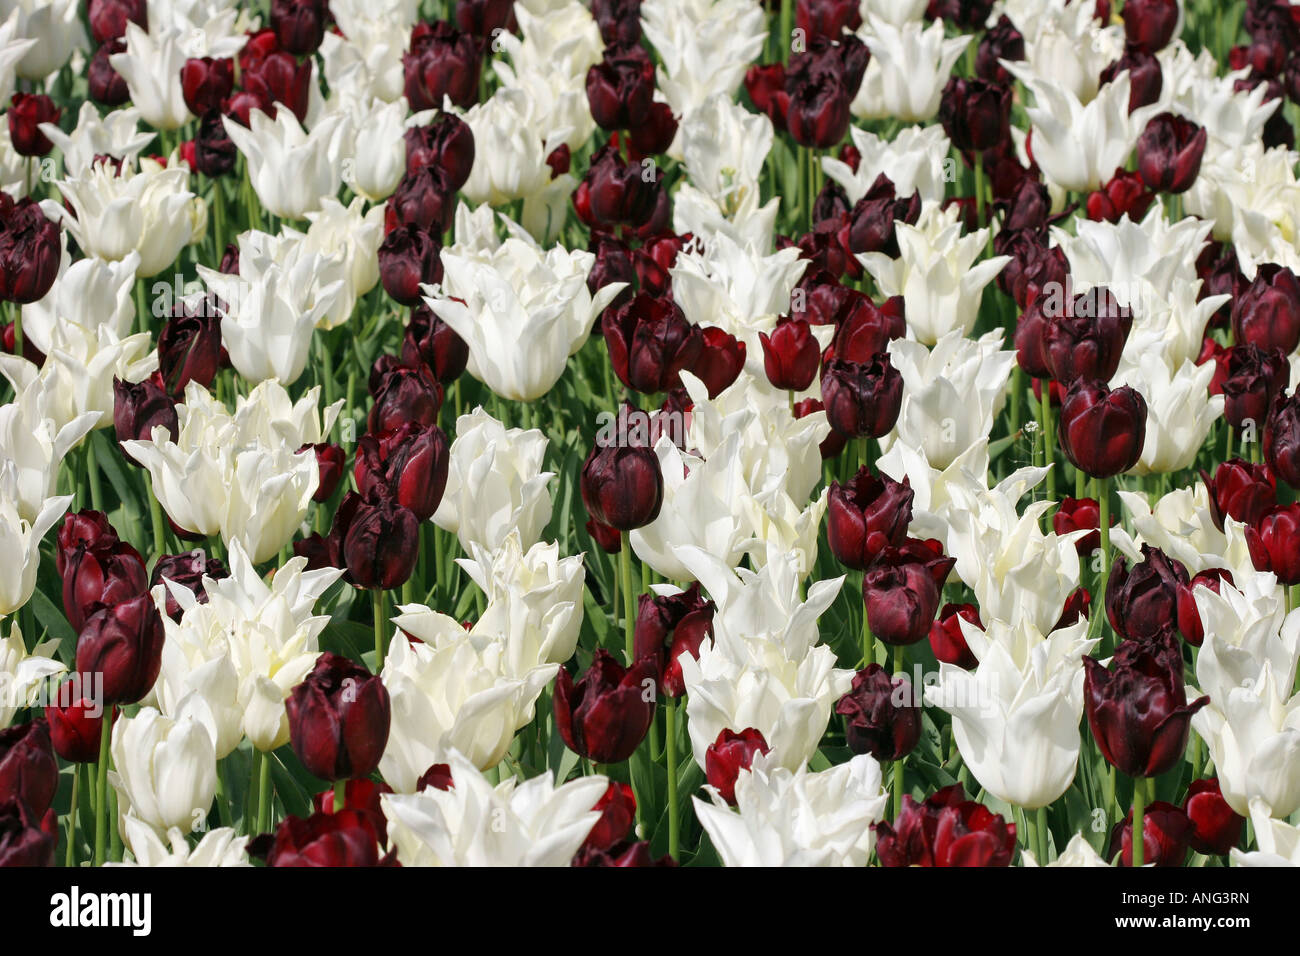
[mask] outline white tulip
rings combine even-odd
[[[1216,369],[1212,361],[1198,366],[1190,358],[1174,373],[1159,354],[1149,353],[1141,357],[1137,369],[1120,378],[1120,383],[1136,388],[1148,402],[1145,441],[1140,458],[1131,473],[1141,475],[1173,472],[1192,466],[1215,421],[1223,414],[1224,396],[1209,394],[1208,387]]]
[[[1065,0],[1049,0],[1044,4],[1021,5],[1021,10],[1008,11],[1009,17],[1025,39],[1025,67],[1036,76],[1055,83],[1072,94],[1083,104],[1097,96],[1102,71],[1122,55],[1125,43],[1123,26],[1118,25],[1098,26],[1093,4],[1086,2],[1069,3]],[[1032,13],[1027,17],[1020,12],[1027,7]]]
[[[8,104],[15,90],[16,70],[19,64],[40,41],[36,36],[29,36],[21,29],[22,10],[16,8],[10,11],[3,23],[0,23],[0,103]],[[68,4],[75,9],[76,4]]]
[[[404,98],[391,103],[362,101],[358,103],[354,121],[355,132],[355,149],[350,165],[345,164],[344,181],[361,196],[373,202],[379,203],[391,196],[406,172],[406,151],[404,134],[408,124],[406,119],[409,108]]]
[[[28,652],[17,619],[10,622],[8,638],[0,636],[0,729],[7,728],[20,708],[31,706],[41,686],[49,678],[67,671],[66,665],[52,657],[57,647],[58,640],[44,642]]]
[[[91,101],[82,102],[75,126],[71,133],[66,133],[55,123],[41,123],[41,130],[61,153],[65,174],[76,178],[89,172],[96,156],[111,155],[129,163],[135,163],[143,149],[155,138],[153,133],[139,130],[140,111],[133,107],[118,108],[101,117],[97,108]]]
[[[188,716],[173,721],[152,707],[144,707],[135,717],[119,716],[112,728],[111,753],[115,770],[107,775],[119,798],[119,825],[132,816],[159,832],[175,828],[187,834],[203,825],[216,792],[217,772],[214,746],[208,730],[195,718]]]
[[[130,849],[134,860],[105,863],[112,867],[252,867],[245,847],[250,837],[237,835],[233,828],[221,827],[206,832],[194,847],[190,847],[185,834],[181,829],[173,827],[167,831],[165,844],[154,829],[132,815],[123,819],[124,841]]]
[[[865,20],[858,34],[870,50],[871,56],[859,90],[851,105],[852,114],[859,119],[893,118],[905,123],[927,122],[937,114],[942,92],[953,66],[972,39],[968,34],[945,40],[944,22],[937,20],[927,26],[918,21],[910,21],[898,26],[872,15]]]
[[[774,130],[770,119],[765,115],[752,113],[725,97],[716,95],[683,119],[678,134],[687,172],[692,182],[725,210],[736,210],[749,192],[758,193],[760,175],[774,140]]]
[[[323,198],[335,196],[341,184],[347,142],[352,135],[350,121],[345,115],[337,113],[323,117],[307,133],[290,110],[281,107],[273,120],[260,110],[250,111],[248,128],[227,117],[224,121],[227,134],[248,162],[248,174],[261,204],[271,213],[284,219],[304,219],[307,213],[321,209]]]
[[[855,205],[870,189],[882,173],[888,176],[899,196],[909,196],[919,190],[923,203],[941,203],[945,197],[947,180],[956,175],[955,161],[950,158],[951,144],[942,126],[937,124],[932,126],[909,126],[902,129],[889,141],[857,126],[851,126],[849,131],[854,147],[860,152],[860,160],[856,171],[840,159],[827,155],[820,160],[827,177],[841,186],[850,205]]]
[[[738,204],[725,209],[706,193],[696,188],[689,182],[681,182],[673,198],[673,230],[680,235],[708,236],[712,238],[724,237],[736,247],[753,249],[765,256],[773,249],[776,218],[780,204],[780,197],[774,197],[760,207],[758,195],[751,190],[738,194]]]
[[[552,174],[546,160],[551,151],[565,141],[567,130],[547,130],[547,138],[540,137],[531,99],[525,90],[515,87],[500,88],[485,102],[474,105],[462,117],[472,131],[475,145],[474,161],[469,178],[461,189],[470,203],[499,206],[540,193],[551,182]]]
[[[95,258],[80,259],[74,263],[65,249],[56,281],[44,298],[22,306],[23,333],[44,354],[50,354],[56,326],[66,320],[91,327],[101,325],[110,328],[120,339],[130,335],[135,319],[135,305],[132,299],[140,256],[133,251],[120,261],[110,262]],[[88,302],[95,302],[99,307],[89,314],[84,306]]]
[[[1253,827],[1258,850],[1249,853],[1235,847],[1230,850],[1230,858],[1232,866],[1289,867],[1300,866],[1300,828],[1272,818],[1267,804],[1261,798],[1253,798],[1249,804],[1249,817]]]
[[[81,415],[60,427],[50,413],[55,400],[51,392],[51,380],[35,377],[8,405],[0,406],[0,459],[13,466],[15,507],[20,517],[33,522],[47,500],[56,493],[61,462],[97,423],[98,417],[94,412]]]
[[[1119,491],[1119,497],[1135,534],[1131,536],[1120,523],[1112,531],[1112,545],[1136,561],[1140,559],[1140,548],[1143,543],[1150,544],[1183,564],[1191,576],[1209,568],[1223,567],[1227,561],[1234,569],[1237,565],[1229,560],[1233,550],[1225,531],[1217,526],[1210,508],[1208,494],[1204,485],[1199,482],[1194,487],[1178,489],[1159,498],[1153,506],[1144,493]],[[1224,518],[1225,529],[1237,524],[1230,518]],[[1245,551],[1244,538],[1239,534],[1240,551]],[[1244,564],[1251,566],[1247,555]]]
[[[803,511],[783,489],[775,488],[741,500],[746,508],[745,515],[755,540],[749,554],[752,565],[761,571],[772,552],[796,555],[795,568],[802,578],[812,573],[816,563],[818,539],[822,520],[826,512],[828,489],[824,489]]]
[[[1,16],[16,17],[16,36],[36,41],[16,63],[17,77],[34,82],[43,81],[66,64],[74,50],[84,48],[87,38],[80,19],[81,5],[75,0],[7,0],[0,12]],[[9,103],[7,95],[3,103]]]
[[[319,327],[327,329],[338,327],[350,318],[357,301],[373,289],[379,282],[378,250],[383,241],[384,208],[381,204],[363,212],[364,200],[358,196],[347,207],[332,197],[323,198],[321,210],[307,213],[310,225],[301,242],[303,254],[317,253],[323,274],[317,287],[328,287],[336,274],[343,282],[336,303],[319,319]],[[294,236],[294,230],[285,230],[285,234]]]
[[[1071,867],[1105,867],[1110,865],[1096,851],[1082,833],[1076,833],[1054,861],[1040,865],[1035,859],[1031,851],[1022,850],[1022,866]]]
[[[656,85],[672,108],[675,115],[686,116],[715,96],[733,97],[742,83],[746,69],[760,54],[767,38],[767,21],[762,5],[754,0],[645,0],[640,10],[644,35],[659,56],[661,64],[657,73]]]
[[[903,27],[906,23],[923,20],[929,0],[859,0],[859,11],[864,21],[871,17],[876,17],[898,27]]]
[[[182,46],[183,34],[178,30],[168,30],[153,23],[149,32],[133,22],[127,22],[125,37],[126,52],[110,55],[109,62],[127,84],[133,105],[148,124],[159,130],[176,130],[194,118],[185,103],[180,73],[188,57]]]
[[[19,514],[13,488],[16,481],[11,464],[6,463],[0,475],[0,554],[6,555],[3,570],[0,574],[0,617],[12,614],[26,604],[34,592],[40,559],[40,545],[45,536],[64,514],[73,500],[73,496],[50,497],[44,501],[34,519],[28,520]]]

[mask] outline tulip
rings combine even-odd
[[[1047,319],[1042,331],[1042,358],[1053,379],[1067,386],[1081,379],[1107,382],[1115,376],[1132,324],[1132,312],[1117,302],[1112,294],[1103,287],[1097,287],[1076,298],[1063,314],[1054,314],[1051,295],[1044,306]]]
[[[840,77],[832,73],[818,73],[796,80],[788,73],[786,81],[786,91],[789,97],[785,118],[786,125],[793,140],[801,146],[813,149],[825,149],[833,146],[843,139],[849,126],[852,95]]]
[[[1144,183],[1152,190],[1177,194],[1189,190],[1199,174],[1207,140],[1207,130],[1184,118],[1167,112],[1151,119],[1137,142],[1138,171]]]
[[[1075,547],[1080,556],[1092,554],[1100,545],[1100,514],[1098,501],[1091,498],[1078,499],[1067,497],[1062,499],[1057,509],[1052,515],[1052,526],[1056,534],[1065,535],[1075,531],[1086,530],[1092,532],[1075,540]]]
[[[1293,392],[1291,396],[1285,398],[1278,396],[1266,421],[1263,438],[1265,458],[1273,473],[1293,488],[1300,487],[1300,392]]]
[[[635,44],[641,38],[640,8],[641,4],[640,0],[592,0],[591,12],[598,26],[603,41],[609,46],[618,43]]]
[[[90,98],[97,103],[111,107],[121,106],[129,101],[130,93],[126,82],[111,64],[111,57],[125,53],[126,46],[123,40],[112,40],[101,45],[92,56],[87,67],[87,85]]]
[[[1182,10],[1178,0],[1135,0],[1124,4],[1121,14],[1128,42],[1154,53],[1168,44],[1181,24]]]
[[[1195,826],[1184,811],[1178,807],[1162,801],[1156,801],[1146,807],[1142,817],[1143,843],[1142,859],[1144,863],[1160,867],[1177,867],[1183,865],[1189,844],[1194,837]],[[1133,812],[1131,811],[1112,831],[1108,858],[1119,854],[1118,866],[1133,866],[1134,859],[1132,842],[1133,832]]]
[[[1177,596],[1177,626],[1187,643],[1195,647],[1200,647],[1204,640],[1204,628],[1195,596],[1197,587],[1205,587],[1215,594],[1219,594],[1223,583],[1232,584],[1233,580],[1231,572],[1223,568],[1213,568],[1200,572],[1191,578],[1188,584],[1179,584]]]
[[[632,129],[642,125],[649,116],[654,90],[654,64],[641,46],[632,45],[624,47],[607,47],[601,62],[591,66],[586,75],[586,94],[592,117],[601,128],[608,130]]]
[[[827,540],[832,551],[840,562],[851,569],[866,570],[886,547],[899,547],[904,543],[912,516],[913,492],[906,478],[900,484],[887,476],[875,477],[864,465],[847,484],[832,483],[828,497]]]
[[[821,386],[827,419],[834,430],[850,438],[860,437],[879,438],[888,433],[897,421],[902,401],[902,377],[892,365],[888,354],[878,354],[869,363],[858,363],[837,359],[827,363],[822,373]]]
[[[270,12],[270,23],[281,46],[290,53],[297,55],[307,55],[315,52],[323,39],[330,16],[327,0],[273,0]]]
[[[412,226],[428,232],[436,236],[441,235],[451,227],[455,201],[455,196],[442,170],[437,167],[424,167],[414,174],[408,174],[402,178],[385,208],[385,227],[390,233],[402,226]]]
[[[1167,633],[1152,643],[1129,642],[1121,646],[1109,671],[1092,657],[1085,657],[1085,704],[1089,725],[1104,757],[1117,769],[1133,777],[1157,776],[1180,762],[1186,747],[1191,716],[1210,702],[1205,696],[1188,705],[1182,677],[1182,658],[1174,639]]]
[[[870,253],[879,252],[895,258],[899,253],[895,224],[903,222],[914,226],[923,207],[919,190],[914,191],[910,196],[897,194],[894,184],[883,171],[871,186],[854,205],[850,214],[848,249],[854,253]]]
[[[387,821],[383,813],[381,798],[385,794],[390,794],[394,792],[388,784],[367,779],[348,779],[344,784],[343,806],[336,807],[335,791],[332,787],[315,795],[311,804],[315,813],[330,814],[342,811],[351,811],[360,814],[372,828],[381,844],[387,843]],[[440,774],[438,782],[443,790],[450,786],[449,772],[446,763],[431,768],[428,775],[432,781],[434,776]]]
[[[227,134],[247,160],[249,177],[263,207],[272,214],[289,219],[301,219],[321,208],[322,197],[335,195],[342,180],[343,146],[350,132],[348,118],[339,114],[328,115],[306,131],[292,114],[281,110],[272,119],[258,109],[250,115],[248,129],[228,117],[223,121]]]
[[[150,440],[154,427],[164,428],[173,442],[177,439],[179,426],[174,402],[162,386],[161,376],[155,376],[136,383],[125,382],[114,377],[113,386],[115,399],[113,417],[115,433],[119,443],[134,440]]]
[[[1008,17],[1003,13],[994,26],[986,31],[979,44],[976,56],[976,75],[989,83],[1006,84],[1011,83],[1011,75],[1001,65],[1000,60],[1020,61],[1025,59],[1025,38]]]
[[[444,395],[443,389],[426,366],[422,364],[415,367],[396,365],[385,370],[376,378],[372,375],[371,392],[375,402],[369,413],[367,421],[369,432],[376,433],[392,430],[408,423],[435,427]]]
[[[575,866],[578,856],[612,850],[620,846],[631,832],[635,822],[636,802],[634,791],[630,785],[611,781],[592,809],[602,814],[584,841],[575,860]]]
[[[88,5],[88,21],[94,41],[99,44],[122,38],[125,34],[127,22],[133,22],[147,30],[148,26],[148,10],[146,0],[91,0]]]
[[[18,799],[36,816],[43,816],[50,807],[58,787],[58,767],[52,747],[49,726],[46,721],[39,719],[0,731],[0,802]]]
[[[419,521],[414,512],[394,498],[385,486],[378,486],[357,503],[341,543],[341,555],[355,585],[365,589],[390,590],[402,585],[411,577],[418,555]]]
[[[601,322],[603,335],[615,373],[628,388],[647,394],[668,391],[681,386],[680,373],[683,369],[694,369],[703,349],[702,330],[687,321],[680,308],[669,298],[639,293],[620,307],[606,309]]]
[[[230,96],[234,85],[234,61],[228,58],[201,57],[187,59],[181,70],[181,86],[186,105],[194,115],[202,117],[213,110],[220,110],[225,99]]]
[[[131,704],[143,698],[153,686],[159,673],[164,632],[161,619],[150,595],[145,594],[96,611],[86,621],[77,642],[76,663],[78,673],[103,675],[103,700],[110,704]]]
[[[1225,398],[1224,417],[1234,428],[1242,429],[1247,421],[1257,425],[1266,421],[1276,399],[1282,396],[1289,379],[1290,368],[1285,355],[1279,347],[1265,351],[1248,343],[1230,348],[1226,357],[1224,375],[1219,385]]]
[[[389,695],[382,682],[362,667],[338,655],[327,652],[318,659],[311,673],[291,692],[286,704],[294,752],[312,774],[327,780],[363,779],[375,771],[388,739],[391,716]]]
[[[90,550],[79,548],[61,555],[65,567],[62,573],[64,606],[70,624],[79,632],[84,628],[89,617],[102,606],[111,607],[144,594],[148,588],[148,579],[144,562],[138,552],[130,545],[122,541]]]
[[[0,279],[0,300],[24,304],[40,301],[50,290],[58,274],[61,244],[58,226],[49,220],[35,201],[26,198],[13,202],[6,193],[0,200]]]
[[[981,153],[1008,139],[1011,99],[1011,87],[1005,83],[994,84],[984,80],[952,77],[944,89],[938,114],[945,131],[957,149]]]
[[[1276,505],[1264,511],[1254,524],[1246,527],[1245,534],[1252,564],[1257,570],[1271,572],[1277,576],[1279,583],[1289,586],[1300,583],[1300,516],[1300,504]]]
[[[57,835],[47,832],[40,824],[38,815],[33,813],[21,799],[0,800],[0,867],[53,867],[58,840]]]
[[[24,157],[41,157],[50,152],[54,146],[49,139],[40,129],[41,124],[58,124],[61,111],[47,95],[17,93],[12,96],[8,113],[8,125],[10,141],[15,152]]]
[[[903,759],[913,750],[919,741],[921,729],[920,704],[915,698],[910,681],[901,674],[892,678],[880,665],[873,663],[855,675],[851,690],[836,703],[835,712],[846,718],[846,740],[851,751],[856,754],[868,754],[882,763]]]
[[[103,512],[84,509],[67,515],[57,534],[56,569],[60,576],[64,575],[70,558],[78,549],[96,551],[119,544],[119,536]]]
[[[448,444],[444,433],[436,426],[425,426],[418,423],[404,423],[394,430],[375,435],[362,436],[358,445],[355,466],[357,488],[363,496],[369,496],[379,485],[385,487],[400,504],[410,509],[420,521],[428,520],[437,510],[446,487],[449,462]]]
[[[1080,379],[1072,385],[1061,407],[1060,430],[1060,444],[1068,459],[1085,473],[1097,478],[1108,478],[1132,468],[1141,456],[1146,436],[1147,405],[1141,393],[1129,387],[1122,387],[1112,390],[1102,383]]]
[[[643,227],[653,216],[661,191],[661,179],[654,173],[648,180],[640,163],[624,162],[612,147],[606,146],[597,151],[592,158],[584,182],[590,190],[591,213],[597,222],[606,226],[625,225],[635,228]]]
[[[690,371],[705,384],[710,400],[716,398],[736,381],[744,367],[747,349],[745,343],[723,329],[713,326],[701,329],[702,347]]]
[[[431,233],[418,225],[405,225],[397,228],[388,233],[378,251],[380,275],[385,291],[399,304],[412,307],[422,303],[421,284],[436,285],[442,280],[441,243]]]
[[[682,696],[684,689],[679,658],[684,653],[698,660],[700,647],[707,637],[711,642],[713,635],[713,617],[717,607],[714,603],[701,597],[699,583],[695,582],[688,590],[674,595],[640,594],[634,636],[634,655],[635,660],[652,659],[657,665],[659,690],[673,698]]]
[[[368,818],[359,811],[345,810],[339,813],[315,813],[305,819],[292,815],[285,818],[276,828],[273,842],[266,856],[266,866],[271,867],[387,867],[396,865],[396,850],[381,857],[377,836]]]
[[[1129,570],[1127,559],[1122,555],[1117,556],[1107,579],[1105,602],[1108,619],[1120,638],[1138,641],[1169,632],[1177,625],[1178,587],[1188,584],[1188,574],[1183,565],[1175,559],[1171,559],[1160,550],[1144,544],[1142,548],[1143,561]]]
[[[926,638],[939,606],[941,593],[930,570],[921,561],[903,560],[898,562],[878,565],[868,570],[863,578],[863,595],[867,622],[872,634],[890,646],[907,646]]]
[[[461,33],[445,21],[417,24],[411,34],[409,50],[402,56],[406,97],[412,110],[441,109],[445,95],[458,107],[467,108],[477,100],[481,58],[477,43],[469,34]]]
[[[150,579],[150,590],[167,581],[171,581],[190,592],[197,603],[206,603],[208,599],[204,579],[218,580],[230,576],[224,564],[219,558],[205,556],[201,550],[182,554],[159,556],[153,568]],[[183,611],[170,587],[166,591],[164,612],[171,620],[179,623]]]
[[[194,143],[194,152],[193,165],[196,171],[210,178],[219,178],[228,174],[234,169],[238,155],[238,150],[226,131],[221,115],[216,110],[203,114]]]
[[[567,670],[561,668],[556,679],[554,694],[554,709],[557,726],[567,746],[576,753],[596,763],[617,763],[629,758],[647,733],[654,716],[655,698],[653,691],[657,668],[654,659],[642,659],[630,668],[623,668],[606,650],[598,649],[587,672],[575,683]]]
[[[1240,459],[1232,459],[1219,464],[1212,479],[1202,470],[1201,477],[1207,491],[1212,515],[1216,526],[1222,528],[1224,515],[1253,527],[1268,509],[1277,504],[1276,480],[1269,466],[1263,463],[1253,464]]]
[[[152,707],[145,707],[134,717],[120,717],[112,728],[111,754],[115,773],[109,776],[125,815],[129,813],[155,829],[164,830],[174,827],[189,833],[198,819],[210,809],[216,791],[217,773],[214,743],[209,731],[202,723],[188,715],[175,719],[164,716]]]
[[[1300,280],[1292,270],[1274,263],[1266,263],[1259,266],[1254,279],[1244,293],[1233,302],[1231,321],[1236,344],[1249,343],[1267,351],[1277,347],[1289,355],[1300,343]]]
[[[777,323],[771,335],[760,332],[759,337],[764,353],[764,367],[768,379],[775,388],[795,392],[801,392],[808,388],[816,376],[820,365],[821,351],[818,343],[805,320],[782,317]]]
[[[179,25],[147,31],[133,22],[127,24],[124,38],[126,51],[109,56],[110,65],[126,82],[133,105],[150,125],[159,130],[176,130],[192,118],[183,94],[181,74],[187,58],[183,48],[186,37]]]
[[[940,790],[918,805],[909,794],[904,794],[902,812],[891,824],[882,822],[875,825],[878,857],[882,865],[888,867],[911,866],[955,867],[964,866],[1009,866],[1014,852],[1016,827],[978,803],[966,800],[962,785],[956,784]]]
[[[756,755],[769,753],[770,749],[761,732],[751,727],[737,733],[725,728],[709,747],[705,756],[706,778],[710,786],[715,788],[720,798],[732,807],[736,804],[735,788],[738,776],[742,770],[749,770]]]
[[[183,303],[176,306],[171,317],[164,323],[158,339],[159,370],[168,394],[174,397],[183,396],[187,386],[192,380],[207,389],[215,378],[222,361],[221,332],[221,314],[210,300],[205,299],[201,308],[193,308]]]
[[[226,103],[224,112],[242,126],[250,127],[250,112],[255,109],[274,119],[278,113],[276,103],[287,107],[299,123],[305,123],[315,82],[312,59],[300,61],[284,50],[273,50],[254,65],[244,65],[241,54],[241,79],[244,90],[236,92],[233,98]]]
[[[77,682],[68,682],[61,686],[55,698],[58,703],[45,706],[44,713],[54,752],[63,759],[73,763],[90,763],[99,759],[105,705],[100,701],[91,700],[84,696],[72,699],[77,689]],[[110,719],[116,719],[116,711],[113,707]]]
[[[664,482],[659,460],[652,448],[621,445],[595,446],[587,457],[581,471],[580,486],[583,501],[590,515],[601,523],[625,532],[644,527],[658,518],[664,495]]]
[[[937,660],[968,670],[972,669],[978,664],[978,660],[971,651],[960,623],[962,619],[982,629],[977,608],[971,604],[946,604],[940,611],[937,620],[931,625],[929,635],[930,646]]]
[[[1239,842],[1245,819],[1234,811],[1223,798],[1218,778],[1198,779],[1191,782],[1183,807],[1184,812],[1192,824],[1192,831],[1188,836],[1188,842],[1194,851],[1207,855],[1227,855]]]

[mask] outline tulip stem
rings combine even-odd
[[[383,668],[386,653],[385,616],[385,593],[382,588],[377,588],[372,592],[373,598],[373,620],[375,644],[375,673],[378,674]]]
[[[624,595],[625,629],[625,650],[628,666],[635,664],[634,656],[634,646],[636,603],[632,581],[630,536],[628,532],[622,532],[622,545],[619,552],[620,570]]]
[[[1050,381],[1044,379],[1041,391],[1041,403],[1042,427],[1044,451],[1044,464],[1048,469],[1046,478],[1047,484],[1047,501],[1056,503],[1056,477],[1054,463],[1054,425],[1050,398],[1051,392]]]
[[[86,468],[90,491],[91,508],[98,512],[102,512],[102,489],[99,470],[92,433],[86,440]]]
[[[1134,783],[1133,810],[1133,818],[1131,836],[1132,858],[1132,867],[1137,868],[1144,866],[1144,816],[1146,797],[1146,781],[1140,778],[1135,778]]]
[[[14,347],[14,356],[23,357],[24,353],[24,337],[22,321],[22,304],[14,304],[13,309]]]
[[[1038,840],[1039,865],[1044,866],[1048,863],[1049,847],[1049,832],[1046,806],[1041,806],[1035,811],[1036,817],[1036,823],[1035,827]]]
[[[101,735],[99,757],[97,766],[96,791],[97,795],[94,865],[99,867],[104,863],[107,843],[108,816],[107,783],[107,772],[110,755],[111,729],[112,720],[107,714],[101,724]]]
[[[245,830],[248,835],[252,836],[258,833],[257,827],[260,816],[260,808],[258,802],[259,790],[258,785],[263,755],[255,746],[252,751],[252,758],[247,796],[248,802],[248,808],[245,817]]]
[[[346,803],[346,780],[339,780],[334,782],[333,791],[333,812],[338,813],[342,812]]]
[[[905,757],[900,757],[893,761],[893,798],[894,820],[898,820],[901,814],[905,779]],[[905,674],[906,668],[905,658],[906,654],[906,645],[895,645],[894,650],[894,670],[897,677]]]
[[[863,603],[862,631],[862,661],[860,667],[864,668],[874,661],[874,643],[867,613],[865,599]]]
[[[81,773],[81,764],[74,764],[73,768],[71,797],[67,828],[67,843],[65,853],[65,866],[70,868],[76,866],[76,856],[75,852],[79,789]]]
[[[676,699],[669,697],[666,702],[665,711],[665,747],[668,787],[669,854],[675,861],[678,855],[679,837],[676,737]]]
[[[150,510],[153,538],[153,557],[156,559],[164,554],[166,550],[165,541],[165,530],[163,522],[161,505],[153,489],[151,476],[146,470],[145,475],[146,493],[149,499]]]
[[[269,832],[271,828],[272,806],[272,794],[270,770],[270,754],[263,754],[260,766],[259,789],[258,825],[259,833]]]
[[[1097,591],[1094,597],[1092,612],[1097,634],[1101,634],[1104,626],[1102,620],[1105,614],[1105,596],[1110,570],[1110,519],[1109,480],[1094,477],[1092,481],[1094,494],[1098,501],[1099,509],[1099,527],[1102,563]]]

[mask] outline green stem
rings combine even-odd
[[[110,756],[111,731],[112,721],[106,713],[101,725],[101,736],[99,758],[97,769],[96,789],[97,795],[94,865],[100,866],[104,863],[107,844],[108,815],[107,784],[107,773]]]
[[[333,812],[338,813],[342,811],[346,804],[346,780],[339,780],[334,783],[333,792]]]
[[[86,438],[86,467],[90,490],[91,507],[96,511],[103,511],[103,500],[99,466],[97,460],[93,433]]]
[[[893,799],[894,819],[898,820],[901,814],[905,780],[905,758],[900,758],[893,761]],[[894,664],[895,676],[903,676],[907,670],[905,661],[906,651],[905,645],[896,645],[894,649]]]
[[[65,866],[70,868],[76,866],[76,856],[75,852],[79,791],[81,772],[81,764],[73,764],[73,779],[67,827],[67,842],[65,854]]]
[[[1134,780],[1133,814],[1131,843],[1132,851],[1132,867],[1137,868],[1144,866],[1144,816],[1146,797],[1145,781],[1139,778]]]
[[[270,770],[271,758],[269,754],[264,754],[260,768],[259,793],[259,811],[258,815],[259,833],[265,833],[271,831],[272,805],[272,791]]]
[[[1055,449],[1054,426],[1050,397],[1051,393],[1050,381],[1044,379],[1041,391],[1041,409],[1044,445],[1044,464],[1049,469],[1046,477],[1048,501],[1056,502],[1056,470],[1054,466],[1054,453]]]
[[[166,552],[165,537],[165,528],[160,501],[154,493],[150,474],[146,470],[145,474],[146,492],[149,499],[153,539],[154,558],[160,557]]]
[[[678,792],[677,779],[676,735],[676,713],[677,701],[673,698],[667,698],[665,713],[665,751],[668,777],[669,855],[677,860],[679,843]]]
[[[1036,829],[1039,842],[1039,866],[1044,866],[1048,863],[1049,847],[1049,835],[1046,805],[1036,809]]]
[[[258,801],[261,766],[264,759],[262,752],[254,747],[252,751],[252,759],[250,767],[250,775],[247,795],[248,807],[245,817],[245,830],[248,835],[256,835],[258,822],[260,817],[260,809]]]
[[[634,592],[632,581],[630,536],[627,532],[623,532],[622,546],[619,552],[619,560],[624,596],[625,630],[625,650],[628,666],[634,664],[634,645],[636,610],[636,596]]]
[[[372,592],[373,598],[373,621],[376,659],[375,671],[376,675],[382,670],[386,653],[385,596],[385,592],[381,589],[376,589]]]

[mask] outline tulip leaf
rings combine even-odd
[[[40,590],[34,590],[32,600],[33,609],[38,622],[44,629],[50,638],[59,638],[61,650],[71,648],[74,654],[77,634],[61,610]],[[30,641],[34,640],[35,635],[23,635]]]

